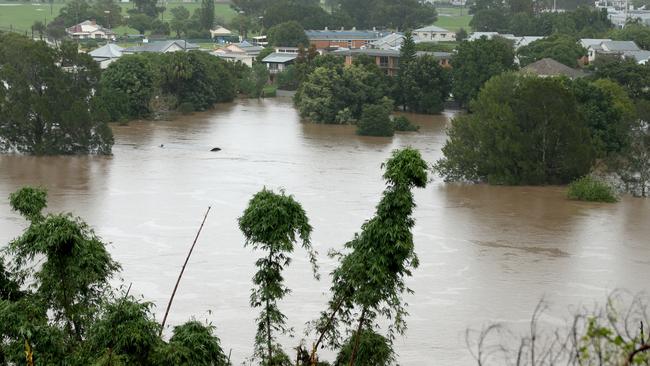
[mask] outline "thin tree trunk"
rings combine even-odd
[[[310,358],[311,366],[316,366],[317,361],[316,354],[318,347],[322,341],[327,330],[333,322],[335,316],[341,308],[345,298],[342,297],[334,309],[321,333],[317,341],[313,346],[311,356]]]
[[[164,315],[163,319],[159,333],[159,336],[161,336],[164,329],[165,323],[178,287],[183,274],[190,257],[198,239],[211,208],[211,206],[209,206],[205,214],[202,222],[200,226],[190,249],[184,263],[182,267],[175,285]]]
[[[358,351],[359,344],[361,335],[361,331],[366,312],[366,307],[364,307],[360,316],[358,328],[356,333],[355,342],[354,346],[352,350],[349,366],[354,366],[357,351]]]
[[[267,338],[268,355],[269,359],[268,364],[267,366],[273,366],[272,355],[272,342],[270,320],[269,307],[270,309],[270,302],[268,297],[267,295],[266,304],[266,316]],[[272,261],[273,252],[272,250],[270,251],[268,260],[270,264]]]

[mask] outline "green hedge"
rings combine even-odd
[[[585,176],[571,183],[567,193],[569,199],[585,201],[600,202],[614,202],[618,201],[617,195],[612,188],[606,183],[588,176]]]

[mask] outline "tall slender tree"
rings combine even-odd
[[[214,27],[215,17],[215,7],[214,0],[202,0],[201,4],[200,13],[200,24],[202,29],[208,31]]]
[[[278,301],[285,297],[290,291],[283,283],[282,270],[290,264],[291,259],[289,255],[293,250],[295,244],[299,238],[302,247],[306,250],[314,272],[314,276],[318,279],[316,257],[310,243],[310,235],[312,230],[302,206],[290,196],[285,195],[283,191],[279,194],[264,189],[253,196],[239,221],[239,226],[246,239],[245,245],[265,252],[265,256],[256,260],[257,272],[253,278],[254,287],[251,294],[250,303],[252,307],[262,309],[258,318],[258,327],[255,339],[255,357],[261,359],[262,366],[285,365],[289,360],[276,340],[277,333],[285,334],[289,332],[285,321],[286,317],[278,308]]]
[[[333,273],[332,298],[329,304],[329,309],[323,312],[315,327],[321,333],[312,350],[312,365],[316,363],[316,350],[325,340],[333,348],[341,348],[338,325],[343,324],[351,325],[357,320],[348,360],[350,365],[372,364],[371,360],[358,360],[356,356],[373,352],[359,352],[361,334],[371,332],[376,325],[377,317],[384,316],[394,322],[388,328],[389,338],[378,338],[390,343],[396,333],[402,334],[406,325],[404,317],[406,312],[402,299],[403,292],[410,291],[406,286],[404,280],[418,264],[411,230],[415,223],[412,215],[415,205],[412,189],[416,187],[423,188],[427,183],[427,164],[416,149],[407,148],[394,151],[391,158],[384,164],[385,170],[384,176],[387,186],[379,203],[374,217],[362,225],[362,231],[346,244],[347,253],[339,253],[340,263]]]

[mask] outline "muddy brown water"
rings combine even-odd
[[[421,132],[400,134],[392,138],[366,138],[355,136],[353,127],[303,124],[288,99],[238,101],[209,112],[182,117],[171,122],[137,122],[113,128],[116,142],[112,157],[46,157],[0,156],[0,243],[6,243],[20,233],[26,223],[8,207],[8,194],[25,184],[46,186],[49,191],[49,211],[70,211],[88,221],[105,241],[110,242],[109,252],[124,266],[120,276],[126,285],[133,282],[133,292],[154,302],[160,319],[187,250],[208,204],[213,208],[181,284],[168,322],[173,326],[194,317],[215,323],[224,347],[238,364],[251,354],[256,313],[248,304],[256,253],[245,247],[236,222],[252,195],[263,187],[285,189],[304,205],[314,228],[313,244],[320,253],[321,273],[328,274],[336,263],[325,255],[330,248],[340,248],[372,213],[383,188],[380,165],[394,149],[409,145],[419,149],[429,163],[439,158],[450,113],[440,116],[414,116]],[[472,362],[464,343],[465,329],[497,320],[516,325],[525,323],[542,295],[552,303],[551,314],[559,319],[568,314],[568,304],[593,304],[618,287],[639,291],[650,289],[650,200],[625,197],[617,204],[580,203],[566,200],[564,187],[493,187],[482,185],[448,185],[435,178],[428,188],[416,191],[416,248],[421,264],[408,283],[416,294],[407,296],[410,314],[407,334],[396,339],[400,365],[466,365]],[[296,250],[292,266],[286,271],[286,283],[294,292],[280,305],[300,338],[305,323],[315,317],[327,299],[328,275],[319,282],[312,280],[304,252]],[[290,350],[298,340],[284,340],[285,350]],[[208,151],[220,146],[221,152]]]

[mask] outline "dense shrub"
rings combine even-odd
[[[618,199],[612,187],[607,184],[590,176],[585,176],[571,183],[568,190],[567,195],[569,199],[576,200],[598,202],[616,202]]]
[[[417,131],[419,130],[419,126],[413,124],[407,117],[403,116],[398,116],[393,119],[393,126],[395,131]]]
[[[374,136],[383,136],[388,137],[393,136],[394,132],[393,124],[390,119],[389,109],[387,109],[384,105],[377,104],[373,105],[367,105],[363,107],[363,111],[361,117],[357,123],[357,135]]]

